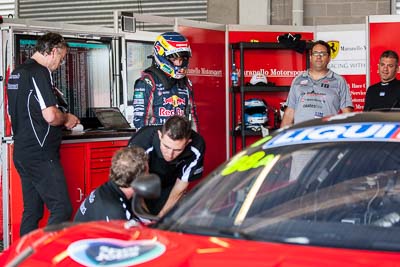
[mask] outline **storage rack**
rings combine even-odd
[[[254,136],[261,135],[261,133],[249,130],[246,130],[244,117],[245,109],[244,104],[245,92],[287,92],[290,90],[290,86],[246,86],[244,83],[244,50],[256,49],[261,50],[265,49],[282,50],[291,50],[293,49],[284,44],[279,43],[267,42],[239,42],[230,45],[231,51],[231,64],[235,63],[235,51],[239,49],[240,63],[240,75],[239,86],[231,86],[232,115],[231,117],[232,121],[231,138],[232,136],[232,151],[234,155],[236,152],[236,136],[241,135],[242,147],[243,149],[245,145],[246,136]],[[241,123],[240,132],[236,131],[236,99],[235,94],[240,91],[240,112]],[[305,51],[306,63],[306,67],[309,68],[309,44],[307,44]]]

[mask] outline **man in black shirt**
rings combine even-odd
[[[399,68],[398,64],[399,58],[397,53],[391,50],[387,50],[382,53],[380,57],[380,61],[378,66],[378,70],[381,81],[369,87],[366,93],[364,111],[368,111],[380,109],[400,108],[400,81],[395,78]]]
[[[39,38],[32,57],[13,71],[9,78],[7,89],[9,113],[11,117],[14,143],[13,161],[21,179],[24,207],[20,231],[21,236],[37,228],[39,220],[43,217],[44,203],[51,213],[47,224],[57,224],[70,219],[72,208],[62,167],[59,160],[59,149],[62,137],[62,128],[71,129],[79,123],[79,119],[75,116],[60,109],[54,88],[51,72],[57,69],[61,64],[66,56],[68,45],[62,36],[56,33],[47,33]]]
[[[113,155],[110,171],[109,181],[92,191],[88,197],[82,203],[74,218],[74,222],[83,222],[99,220],[103,220],[107,221],[114,220],[125,220],[138,219],[131,210],[131,202],[134,192],[131,184],[137,177],[148,173],[148,156],[142,148],[138,147],[127,147],[119,150]]]
[[[205,143],[203,138],[197,133],[191,129],[191,125],[188,119],[182,116],[176,115],[169,118],[163,126],[145,126],[132,136],[128,146],[139,146],[145,149],[149,156],[149,171],[156,174],[160,177],[162,186],[161,195],[159,199],[146,201],[146,205],[151,213],[161,217],[173,207],[184,194],[190,182],[195,180],[201,178],[203,171],[203,161],[205,149]]]

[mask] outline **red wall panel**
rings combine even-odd
[[[225,63],[225,32],[216,30],[204,29],[184,26],[180,26],[178,31],[189,39],[192,50],[192,58],[190,59],[189,72],[188,76],[192,82],[193,86],[195,101],[199,118],[199,132],[204,137],[206,144],[206,150],[204,168],[204,176],[226,160],[226,108]]]
[[[400,22],[373,22],[369,24],[369,48],[370,60],[369,64],[370,68],[370,80],[369,85],[375,84],[380,81],[378,70],[379,58],[383,51],[388,50],[388,49],[393,50],[400,55],[400,48],[398,44],[399,39],[400,29]],[[400,79],[400,75],[398,72],[397,79]]]

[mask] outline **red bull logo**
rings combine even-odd
[[[162,107],[160,108],[159,109],[159,116],[162,117],[169,117],[175,115],[185,116],[184,115],[184,110],[180,109],[181,108],[177,108],[174,110],[170,110],[163,107]]]
[[[169,104],[173,106],[173,107],[177,107],[181,105],[185,105],[185,99],[183,99],[177,96],[178,95],[174,95],[168,98],[164,98],[164,105]]]

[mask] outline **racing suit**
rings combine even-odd
[[[138,129],[148,125],[162,125],[170,116],[177,115],[186,116],[192,124],[192,129],[196,131],[198,130],[198,120],[196,110],[194,103],[192,87],[190,80],[186,77],[182,79],[175,79],[167,77],[163,72],[156,67],[152,66],[144,71],[139,79],[135,81],[133,100],[134,114],[133,125]]]

